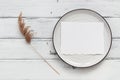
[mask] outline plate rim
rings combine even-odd
[[[55,51],[56,52],[58,57],[65,63],[73,67],[80,68],[88,68],[96,65],[102,62],[106,57],[110,51],[110,50],[112,46],[112,33],[109,23],[107,21],[102,15],[95,11],[90,9],[82,8],[80,9],[76,9],[69,11],[62,15],[55,25],[54,30],[53,28],[52,39],[53,47]],[[103,58],[98,62],[92,65],[83,67],[79,66],[76,66],[69,63],[62,59],[60,55],[58,53],[55,47],[54,40],[55,28],[56,30],[57,25],[64,16],[72,12],[77,11],[79,10],[85,10],[90,11],[96,14],[102,18],[105,22],[107,25],[110,32],[110,37],[111,35],[110,40],[111,38],[110,42],[110,46],[107,52]]]

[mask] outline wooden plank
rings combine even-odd
[[[35,52],[31,46],[26,43],[24,39],[0,39],[0,46],[1,44],[0,49],[0,59],[24,59],[22,60],[27,59],[34,59],[32,60],[37,59],[41,59]],[[41,54],[42,56],[43,54],[44,58],[49,59],[53,58],[57,58],[56,55],[52,55],[50,54],[55,53],[54,49],[53,48],[51,40],[41,40],[37,39],[39,40],[34,40],[33,39],[32,44]]]
[[[1,72],[0,70],[0,77],[1,75],[0,79],[3,80],[7,80],[5,79],[10,80],[32,80],[45,79],[47,80],[50,79],[54,80],[59,76],[53,71],[52,70],[45,62],[41,61],[32,61],[34,60],[26,61],[20,61],[22,60],[18,61],[12,60],[11,61],[9,60],[7,61],[0,61],[0,66],[1,64],[0,68]]]
[[[38,33],[34,35],[34,38],[50,38],[51,40],[53,31],[55,25],[57,22],[59,18],[33,18],[35,19],[31,18],[33,19],[29,18],[25,18],[25,20],[26,24],[31,26],[31,29],[33,29],[35,33]],[[17,18],[0,18],[0,38],[23,38],[23,37],[20,32],[18,26],[17,22]],[[120,37],[119,33],[120,29],[119,24],[120,26],[120,18],[106,18],[106,19],[110,25],[112,32],[114,38],[118,38]]]
[[[17,17],[21,10],[23,12],[25,17],[59,17],[66,13],[67,12],[74,9],[86,8],[94,10],[98,12],[102,15],[105,16],[120,17],[120,8],[119,1],[117,1],[117,0],[113,2],[113,0],[112,1],[108,1],[107,0],[103,1],[104,0],[100,1],[100,0],[98,2],[94,0],[95,1],[87,1],[89,0],[81,1],[77,2],[78,0],[74,2],[72,1],[67,3],[61,2],[59,1],[61,0],[53,0],[49,1],[45,0],[46,1],[40,0],[30,0],[32,1],[27,0],[21,1],[22,0],[9,1],[8,3],[8,0],[3,0],[5,1],[0,1],[0,17]],[[104,2],[106,1],[107,1],[108,2]]]
[[[31,19],[32,18],[28,19],[29,18],[25,19],[26,25],[31,26],[31,29],[35,31],[33,32],[37,33],[33,36],[36,38],[51,38],[52,36],[52,32],[55,25],[58,19],[56,18],[54,18],[50,19],[52,18],[48,19],[50,18],[45,18]],[[23,37],[20,32],[18,26],[17,18],[0,18],[0,38],[23,38]]]
[[[3,80],[12,80],[10,79],[15,80],[39,80],[43,79],[48,80],[52,79],[53,80],[70,80],[68,79],[73,80],[81,80],[79,79],[85,80],[89,80],[87,79],[91,80],[95,79],[96,80],[114,80],[112,79],[119,80],[120,78],[119,76],[120,72],[119,70],[120,66],[120,61],[118,60],[106,60],[104,61],[100,64],[90,68],[84,68],[86,69],[82,68],[83,69],[79,68],[74,69],[70,66],[69,66],[58,60],[49,60],[49,63],[53,65],[60,73],[60,76],[56,75],[56,73],[55,73],[51,70],[52,69],[48,67],[47,64],[40,60],[34,60],[36,61],[30,60],[18,60],[20,61],[13,60],[9,61],[7,60],[3,60],[1,61],[0,62],[0,79]]]
[[[23,60],[21,59],[26,60],[36,60],[41,59],[28,44],[27,45],[24,39],[0,39],[0,60]],[[32,44],[36,49],[36,50],[40,52],[40,54],[44,56],[44,58],[48,59],[46,60],[54,59],[58,59],[57,55],[55,55],[56,53],[53,47],[52,40],[50,39],[34,39],[33,41],[32,39]],[[115,60],[113,59],[117,60],[115,59],[120,59],[120,39],[114,39],[113,42],[112,47],[109,54],[108,55],[106,59]]]

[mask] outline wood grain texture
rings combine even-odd
[[[49,80],[62,80],[60,79],[65,80],[89,80],[87,79],[92,80],[111,80],[116,79],[114,80],[119,80],[119,76],[120,72],[119,70],[120,66],[120,61],[118,60],[106,60],[102,63],[96,66],[90,68],[84,69],[82,69],[78,68],[74,69],[70,66],[69,66],[58,60],[48,60],[50,64],[52,64],[55,68],[59,69],[58,70],[61,74],[60,76],[56,75],[42,60],[18,60],[20,61],[12,60],[1,60],[0,63],[1,67],[0,65],[0,79],[3,80],[42,80],[40,79]]]
[[[35,33],[34,38],[40,38],[51,39],[52,37],[53,30],[55,26],[55,25],[57,22],[59,18],[31,18],[33,19],[29,18],[25,18],[25,21],[28,26],[29,26],[30,24],[32,31],[33,29],[36,34]],[[0,18],[0,38],[22,38],[24,37],[20,34],[17,22],[17,18]],[[120,34],[119,30],[120,32],[120,26],[119,28],[120,24],[120,18],[105,18],[108,22],[110,25],[112,31],[113,37],[114,38],[120,38]]]
[[[102,15],[105,16],[116,17],[120,17],[120,2],[116,0],[113,3],[113,0],[108,1],[108,0],[103,1],[103,0],[102,1],[98,0],[100,1],[90,0],[81,0],[77,1],[79,0],[73,2],[73,0],[70,1],[66,0],[68,1],[64,0],[66,1],[60,0],[50,0],[52,1],[44,0],[46,1],[40,0],[29,0],[31,1],[27,0],[24,1],[20,0],[11,1],[5,0],[1,0],[0,3],[0,17],[17,17],[20,11],[23,11],[24,12],[24,16],[27,17],[59,17],[63,15],[65,13],[71,10],[75,9],[86,8],[94,10],[98,12]]]

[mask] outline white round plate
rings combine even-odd
[[[109,25],[105,19],[98,13],[92,10],[86,9],[75,9],[77,10],[73,10],[69,12],[68,12],[61,17],[56,24],[53,32],[53,44],[56,51],[58,55],[63,61],[72,66],[77,67],[89,67],[99,63],[106,57],[110,50],[112,43],[112,33]],[[75,55],[77,54],[73,55],[75,54],[67,55],[61,54],[61,50],[60,52],[61,46],[61,22],[65,22],[63,21],[68,22],[72,22],[70,21],[75,22],[102,22],[104,25],[104,49],[105,49],[103,54],[98,55],[96,54],[97,55],[93,54],[95,55],[85,54],[81,54]],[[79,43],[78,45],[80,45]],[[83,35],[84,37],[84,34]]]

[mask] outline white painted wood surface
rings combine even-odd
[[[120,0],[16,0],[12,1],[8,0],[0,0],[0,80],[53,80],[59,80],[63,79],[64,80],[70,80],[68,79],[75,80],[106,80],[120,80],[119,73],[120,75]],[[100,64],[96,66],[89,68],[82,69],[80,68],[76,68],[74,69],[61,61],[57,56],[55,51],[54,50],[52,42],[52,32],[55,25],[58,19],[65,13],[69,11],[74,9],[78,9],[79,8],[86,8],[94,10],[98,12],[102,15],[103,15],[110,25],[110,26],[112,30],[113,38],[113,42],[112,47],[110,52],[104,61]],[[61,74],[60,76],[56,75],[46,63],[36,55],[32,49],[24,40],[18,29],[17,21],[17,17],[19,14],[22,10],[26,23],[31,26],[32,29],[37,33],[32,41],[33,46],[44,56],[46,60],[50,62],[60,73]]]

